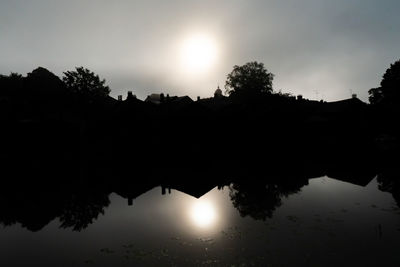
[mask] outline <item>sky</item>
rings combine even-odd
[[[258,1],[244,0],[201,1],[179,0],[114,1],[104,0],[37,0],[33,1],[13,0],[0,0],[0,73],[18,72],[24,75],[39,66],[45,67],[62,78],[63,71],[72,70],[78,66],[83,66],[105,78],[112,91],[111,96],[124,95],[130,90],[143,100],[148,94],[164,92],[173,95],[183,95],[207,97],[212,96],[218,85],[223,88],[228,73],[232,71],[234,65],[241,65],[251,61],[263,62],[269,72],[274,74],[274,90],[296,95],[301,94],[306,98],[333,101],[348,98],[355,92],[365,102],[368,98],[367,90],[378,86],[386,69],[400,58],[400,34],[398,29],[400,25],[400,0],[262,0]],[[212,47],[197,53],[195,49],[190,56],[206,62],[201,69],[187,65],[188,55],[184,56],[185,43],[200,36],[207,41],[198,45]]]

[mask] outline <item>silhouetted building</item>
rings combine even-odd
[[[188,96],[183,96],[179,97],[172,97],[170,101],[171,102],[176,103],[181,105],[185,105],[190,104],[194,101]]]
[[[152,104],[157,104],[157,105],[161,103],[161,94],[156,94],[154,93],[148,96],[147,97],[144,101],[147,102],[154,103]],[[169,98],[169,95],[167,95],[167,98]]]
[[[323,107],[323,111],[326,113],[331,113],[348,112],[357,111],[366,107],[368,105],[362,101],[355,96],[353,94],[353,97],[349,99],[346,99],[338,101],[324,103]]]
[[[214,98],[219,98],[223,97],[223,95],[222,90],[218,87],[220,86],[218,86],[214,93]]]

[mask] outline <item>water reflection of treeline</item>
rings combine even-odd
[[[229,195],[233,205],[243,217],[248,216],[256,220],[265,220],[272,217],[274,212],[282,203],[282,199],[301,191],[302,187],[308,184],[309,179],[326,175],[332,178],[363,186],[367,185],[376,175],[380,190],[390,192],[399,206],[400,183],[398,177],[398,171],[394,168],[378,169],[365,166],[354,166],[340,162],[333,162],[329,165],[321,165],[315,164],[309,165],[309,169],[296,173],[288,169],[282,169],[278,172],[270,172],[266,169],[257,171],[253,169],[248,171],[248,176],[227,170],[223,177],[223,170],[214,169],[220,175],[216,177],[213,169],[207,172],[194,169],[181,171],[177,170],[165,171],[162,176],[157,176],[144,172],[126,172],[98,180],[88,174],[87,179],[69,179],[69,173],[58,173],[52,166],[48,166],[34,174],[22,167],[12,174],[3,177],[12,179],[3,180],[3,184],[0,191],[0,223],[5,226],[18,224],[31,231],[38,231],[54,220],[59,220],[59,228],[70,228],[75,231],[81,231],[96,221],[97,218],[106,212],[106,208],[110,204],[109,195],[115,193],[126,199],[126,205],[135,205],[135,199],[157,187],[161,187],[160,193],[168,193],[172,188],[196,197],[200,197],[215,187],[221,189],[227,186],[229,190]],[[184,180],[184,176],[189,180]]]

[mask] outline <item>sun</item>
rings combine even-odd
[[[193,221],[197,226],[202,228],[207,227],[214,223],[216,219],[216,214],[213,206],[210,202],[202,201],[198,201],[192,206],[191,211],[191,217]]]
[[[191,73],[201,73],[207,71],[211,69],[215,63],[217,56],[217,46],[215,41],[209,36],[202,34],[197,34],[186,37],[183,41],[181,48],[181,60],[182,66],[184,71]]]

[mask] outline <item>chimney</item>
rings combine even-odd
[[[118,95],[118,101],[122,101],[123,99],[122,100],[122,95]]]
[[[303,100],[303,96],[302,95],[298,95],[297,98],[297,100]]]
[[[128,91],[127,98],[127,100],[136,99],[136,95],[133,95],[132,91]]]
[[[357,94],[352,94],[352,98],[354,99],[357,98]]]
[[[200,96],[197,96],[197,101],[200,101]]]

